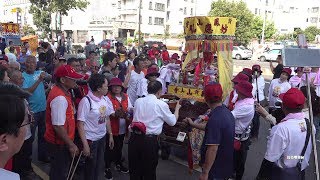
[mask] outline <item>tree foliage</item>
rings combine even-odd
[[[33,15],[33,19],[34,23],[38,28],[40,30],[45,32],[49,32],[50,30],[50,25],[52,21],[51,18],[51,14],[58,12],[62,15],[68,15],[68,11],[72,9],[77,9],[84,10],[89,4],[90,3],[86,0],[30,0],[31,5],[30,9],[30,13]]]
[[[320,35],[320,29],[315,26],[309,26],[311,27],[307,27],[304,32],[305,35],[308,42],[312,42],[316,40],[315,39],[316,35]]]
[[[31,27],[32,26],[26,25],[22,27],[22,32],[24,36],[31,35],[35,35],[35,30]]]
[[[253,22],[252,33],[254,34],[254,38],[261,39],[263,28],[263,19],[261,17],[257,16],[255,16],[253,20]],[[266,21],[265,32],[265,39],[268,39],[266,40],[273,38],[276,32],[277,31],[273,22]]]
[[[209,13],[210,16],[231,17],[233,17],[237,19],[237,26],[235,34],[236,38],[236,43],[247,45],[254,36],[252,32],[254,14],[248,9],[246,3],[242,1],[238,2],[237,1],[217,0],[219,1],[212,2],[211,9]]]

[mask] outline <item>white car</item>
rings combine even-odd
[[[281,55],[281,51],[283,50],[280,49],[272,49],[267,52],[264,52],[260,57],[260,59],[259,57],[260,61],[276,61],[276,60],[279,54],[280,55]]]
[[[252,56],[252,51],[242,46],[233,46],[232,57],[233,58],[238,59],[236,60],[246,59],[250,59]]]

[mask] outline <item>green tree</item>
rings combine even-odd
[[[253,20],[253,22],[252,33],[253,33],[255,38],[260,39],[261,39],[263,26],[263,19],[261,17],[257,16],[255,16]],[[275,35],[276,31],[277,31],[273,22],[266,21],[265,32],[265,39],[270,39]]]
[[[27,25],[26,25],[22,27],[22,31],[24,36],[31,35],[35,35],[35,31],[31,26]]]
[[[229,2],[231,1],[223,0],[219,0],[215,2],[212,2],[211,6],[211,10],[209,13],[210,16],[231,17],[233,17],[237,19],[237,26],[235,34],[236,38],[235,42],[239,43],[240,44],[247,45],[254,36],[252,32],[253,22],[254,15],[252,13],[247,7],[246,3],[242,1],[239,2],[235,1]]]
[[[30,0],[31,5],[29,13],[30,12],[33,16],[33,20],[38,29],[46,33],[50,32],[50,26],[52,21],[50,16],[54,13],[60,13],[60,15],[68,15],[68,11],[72,9],[78,9],[83,10],[88,6],[89,2],[86,0]]]
[[[314,42],[315,40],[316,35],[319,35],[320,33],[320,29],[319,29],[315,26],[309,26],[311,27],[307,27],[304,32],[305,35],[308,42]]]

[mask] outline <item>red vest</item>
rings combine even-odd
[[[123,94],[125,98],[122,98],[121,102],[119,102],[117,98],[113,96],[109,93],[107,95],[111,101],[114,109],[115,111],[121,108],[122,107],[125,112],[128,112],[128,96],[127,94]],[[120,122],[119,118],[114,117],[110,116],[110,119],[111,127],[113,135],[119,135],[119,130]],[[126,124],[126,126],[127,128],[129,124]]]
[[[64,126],[68,135],[68,137],[72,140],[74,139],[75,131],[75,126],[74,111],[71,96],[67,96],[64,91],[57,86],[54,86],[49,93],[48,97],[47,98],[46,119],[46,129],[44,137],[47,142],[54,144],[65,144],[65,142],[61,140],[61,139],[56,133],[53,128],[52,122],[51,119],[51,109],[50,104],[53,99],[58,96],[63,96],[67,99],[68,105],[66,113],[66,120]]]

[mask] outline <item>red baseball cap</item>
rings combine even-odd
[[[247,81],[248,82],[249,81],[249,77],[246,75],[242,73],[238,73],[232,80],[232,82],[237,83],[239,83],[243,81]]]
[[[156,75],[158,78],[160,75],[160,74],[157,69],[158,68],[152,67],[151,67],[147,69],[147,75],[146,73],[145,78],[147,78],[152,75]]]
[[[253,74],[255,70],[256,71],[262,73],[261,68],[261,66],[257,64],[256,64],[252,66],[252,72]]]
[[[206,100],[221,101],[222,99],[223,92],[222,90],[222,86],[218,83],[212,83],[214,84],[210,84],[205,86],[204,91],[203,93]]]
[[[242,74],[243,73],[248,76],[251,76],[253,72],[250,68],[243,68]]]
[[[178,60],[180,58],[178,54],[176,53],[175,53],[171,56],[171,60],[172,59]]]
[[[299,89],[295,88],[291,88],[285,93],[280,94],[279,98],[282,100],[282,104],[286,107],[287,107],[291,109],[302,109],[304,106],[305,101],[305,97],[303,93]]]
[[[55,72],[54,76],[58,78],[62,77],[65,77],[73,79],[82,79],[84,76],[78,73],[69,65],[63,65],[59,67],[58,68]]]
[[[238,83],[235,87],[236,91],[241,94],[247,97],[247,98],[251,98],[253,97],[252,92],[253,87],[252,84],[247,81],[242,81]]]
[[[289,77],[291,75],[292,71],[290,68],[285,68],[281,71],[287,73]]]
[[[123,87],[121,79],[117,78],[112,78],[110,81],[109,85],[107,86],[119,86]]]

